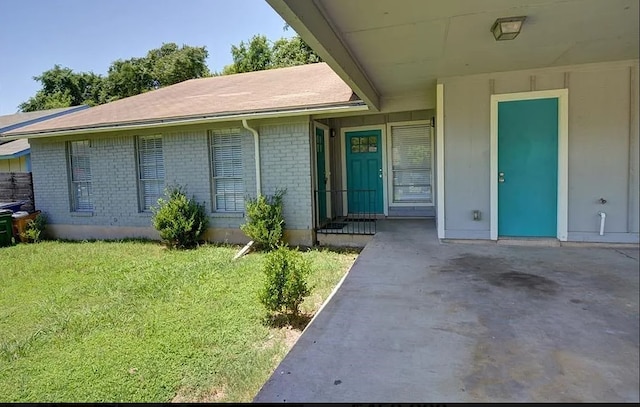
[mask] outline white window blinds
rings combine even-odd
[[[92,194],[92,183],[90,159],[90,144],[88,140],[68,142],[68,148],[69,164],[71,172],[70,181],[71,181],[70,190],[72,211],[93,211]]]
[[[427,125],[412,125],[408,126],[392,126],[392,184],[393,203],[407,203],[428,204],[432,203],[432,158],[431,127]]]
[[[140,205],[141,211],[148,211],[152,206],[156,204],[158,199],[163,194],[165,173],[162,143],[162,137],[158,135],[153,136],[142,136],[138,137],[138,161],[139,183]]]
[[[242,140],[238,130],[234,131],[214,131],[210,133],[211,141],[211,154],[213,178],[213,185],[215,210],[225,212],[240,212],[244,210],[244,188],[242,154]]]

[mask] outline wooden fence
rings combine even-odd
[[[32,212],[35,210],[35,206],[33,190],[32,173],[6,173],[0,172],[0,202],[4,202],[19,201],[24,200],[29,202],[22,206],[21,210]]]

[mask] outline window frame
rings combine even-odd
[[[162,134],[154,134],[152,135],[140,135],[136,136],[136,167],[137,175],[138,197],[138,208],[140,213],[147,213],[151,212],[151,205],[147,208],[146,206],[145,183],[150,182],[161,183],[162,187],[158,193],[154,203],[162,196],[165,184],[166,173],[164,151],[164,142]],[[143,178],[144,173],[142,159],[142,152],[141,141],[147,139],[160,139],[160,153],[162,161],[162,167],[163,177],[161,178],[157,177],[158,174],[156,161],[156,178]]]
[[[389,207],[431,207],[435,206],[435,187],[434,183],[435,175],[435,133],[434,128],[430,120],[417,120],[413,121],[391,122],[387,123],[387,131],[388,135],[387,144],[388,157],[387,162],[387,172],[389,175],[387,178],[387,188],[389,195],[388,197]],[[393,143],[393,131],[395,127],[406,127],[408,126],[424,126],[428,129],[430,138],[429,142],[430,154],[430,174],[429,179],[431,191],[431,197],[430,202],[423,201],[405,202],[398,202],[394,201],[394,180]]]
[[[77,213],[93,213],[95,209],[95,204],[93,200],[92,180],[91,159],[91,142],[88,138],[81,140],[77,140],[67,141],[66,146],[68,173],[69,188],[70,212]],[[82,170],[88,171],[88,178],[83,180],[76,180],[74,175],[79,168],[74,167],[75,162],[74,157],[85,157],[88,163],[87,167]],[[90,207],[81,207],[79,200],[78,188],[82,184],[84,184],[87,191],[88,202]],[[86,154],[74,154],[74,144],[78,143],[86,144]]]
[[[208,131],[209,157],[211,186],[212,206],[212,212],[217,213],[244,213],[246,208],[245,195],[245,173],[243,155],[243,135],[240,129],[233,128],[231,129],[217,129]],[[231,165],[233,176],[216,175],[216,161],[215,159],[217,147],[235,147],[239,148],[239,157],[235,157],[231,156],[230,161],[232,161]],[[232,180],[235,186],[237,182],[240,186],[240,191],[235,190],[230,193],[218,193],[217,188],[222,180]],[[234,195],[234,207],[230,209],[218,207],[218,196]],[[225,136],[237,136],[237,143],[231,143],[221,146],[216,145],[216,138]],[[239,164],[240,175],[235,173],[233,160],[239,160]],[[240,200],[241,206],[237,205]]]

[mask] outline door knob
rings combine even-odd
[[[379,178],[382,178],[383,177],[382,172],[382,168],[380,168],[379,171]]]
[[[504,172],[500,172],[498,175],[498,182],[500,183],[504,183],[505,179],[504,176]]]

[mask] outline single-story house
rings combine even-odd
[[[438,236],[442,239],[507,239],[537,238],[579,242],[639,242],[639,38],[639,2],[635,0],[477,0],[397,0],[267,0],[274,10],[307,42],[371,109],[361,122],[348,125],[376,127],[387,141],[383,153],[384,165],[366,170],[371,177],[380,168],[384,188],[384,214],[393,215],[399,190],[417,191],[423,183],[412,177],[406,188],[395,168],[396,136],[393,125],[376,121],[376,117],[389,117],[399,111],[427,112],[426,117],[435,116],[435,134],[432,171],[433,199],[428,201],[435,211]]]
[[[4,133],[3,138],[27,138],[31,146],[34,193],[38,208],[48,215],[48,229],[54,237],[74,239],[140,237],[157,238],[158,234],[151,226],[151,208],[162,194],[165,186],[180,184],[198,201],[204,203],[210,217],[209,240],[240,243],[248,240],[238,227],[244,222],[246,198],[262,194],[269,195],[285,188],[284,207],[287,240],[292,244],[311,245],[317,242],[316,232],[336,218],[356,217],[356,222],[364,223],[389,213],[395,216],[433,216],[431,184],[432,111],[421,110],[369,115],[367,106],[326,63],[191,80]],[[389,158],[389,166],[403,164],[408,168],[391,180],[387,178],[386,142],[398,144],[396,158]],[[386,189],[393,188],[395,199],[387,200]],[[387,132],[399,136],[386,138]],[[346,142],[349,149],[339,147]]]
[[[48,214],[54,236],[72,238],[158,237],[150,225],[150,210],[165,185],[182,184],[206,207],[211,219],[207,239],[215,241],[246,242],[241,230],[246,198],[286,188],[284,208],[287,240],[293,244],[354,243],[348,238],[375,232],[375,219],[386,217],[435,217],[441,239],[550,239],[562,241],[639,242],[638,121],[638,1],[628,0],[531,1],[515,4],[510,0],[463,1],[305,0],[267,0],[271,5],[327,63],[192,80],[5,133],[7,138],[26,137],[31,142],[35,196],[40,210]],[[510,41],[495,40],[514,37],[513,27],[523,31]],[[338,233],[345,241],[331,240]]]
[[[27,139],[4,142],[0,137],[0,172],[31,172],[30,148]],[[87,108],[88,106],[82,106],[54,109],[0,116],[0,134],[15,129],[45,120]]]

